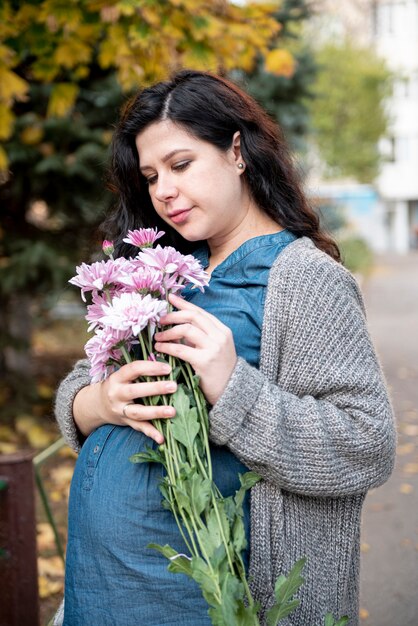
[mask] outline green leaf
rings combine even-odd
[[[299,600],[294,600],[289,602],[286,606],[283,606],[276,604],[267,612],[267,622],[268,626],[276,626],[280,620],[284,619],[288,615],[296,609],[300,604]]]
[[[170,560],[171,558],[172,557],[178,554],[177,551],[167,544],[163,546],[153,543],[147,544],[147,548],[154,549],[161,553],[165,557]]]
[[[257,473],[253,471],[250,471],[238,476],[242,487],[247,490],[251,488],[258,482],[261,480],[261,476],[257,474]]]
[[[253,487],[253,486],[262,479],[256,472],[249,471],[244,474],[239,474],[239,478],[241,486],[239,490],[236,493],[234,499],[237,507],[242,508],[243,503],[246,491]]]
[[[178,414],[185,414],[189,411],[190,407],[190,403],[187,395],[182,385],[180,385],[175,393],[171,395],[172,400],[172,404],[175,408]]]
[[[208,566],[202,558],[198,557],[193,557],[191,563],[191,570],[193,579],[201,586],[202,592],[206,592],[215,595],[219,593],[219,587],[218,582],[214,576],[211,573]]]
[[[247,542],[245,534],[245,529],[243,519],[239,516],[237,516],[234,522],[232,533],[232,539],[235,552],[240,555],[243,550],[247,547]]]
[[[211,497],[212,489],[211,481],[208,479],[202,479],[201,475],[194,473],[186,484],[186,487],[190,496],[192,506],[197,516],[200,516],[206,508]]]
[[[171,561],[168,567],[168,571],[175,573],[181,573],[186,575],[192,577],[191,563],[191,559],[183,555],[179,555],[177,556],[171,557]]]
[[[296,593],[304,581],[300,574],[306,562],[306,558],[302,558],[294,565],[288,576],[280,575],[277,580],[275,586],[275,590],[276,604],[267,612],[267,620],[268,626],[276,626],[279,620],[290,614],[299,604],[299,599],[291,600],[292,596]]]
[[[165,467],[165,462],[163,454],[157,449],[154,449],[148,446],[145,451],[133,454],[129,458],[130,462],[135,463],[154,462],[163,464]]]
[[[204,546],[205,550],[210,558],[215,552],[222,544],[221,534],[215,511],[211,509],[208,514],[206,518],[206,527],[199,529],[198,534],[200,540]]]
[[[171,421],[171,432],[175,439],[184,445],[187,449],[189,454],[189,458],[193,459],[193,443],[200,429],[200,426],[196,408],[190,408],[190,401],[181,385],[172,397],[172,404],[176,410],[176,418]]]
[[[344,616],[337,621],[335,621],[335,619],[332,613],[327,613],[325,617],[325,619],[324,626],[344,626],[349,620],[348,616]]]

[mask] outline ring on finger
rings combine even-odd
[[[128,417],[126,413],[126,410],[128,406],[130,406],[134,404],[135,403],[131,402],[126,404],[125,404],[122,410],[122,413],[125,418],[129,418]]]

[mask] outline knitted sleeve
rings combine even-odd
[[[91,380],[89,373],[90,365],[88,359],[84,359],[77,362],[74,368],[60,384],[56,393],[55,406],[55,415],[62,434],[67,444],[77,452],[80,450],[85,438],[78,430],[74,421],[73,414],[73,405],[74,399],[78,392],[84,387],[90,384]]]
[[[396,441],[392,411],[383,376],[367,330],[361,296],[354,278],[343,268],[318,251],[314,252],[305,259],[285,263],[285,271],[278,269],[273,276],[266,303],[260,372],[240,358],[224,392],[212,409],[210,415],[211,440],[218,445],[227,445],[247,466],[284,489],[301,495],[316,496],[338,496],[360,493],[385,481],[393,469]]]

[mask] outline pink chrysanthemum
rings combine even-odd
[[[180,285],[184,280],[191,283],[203,291],[203,288],[208,285],[209,278],[207,274],[203,269],[199,261],[191,255],[183,255],[172,247],[168,246],[163,248],[158,244],[155,249],[147,249],[139,253],[137,258],[146,265],[153,267],[159,270],[164,274],[171,274]]]
[[[119,330],[130,330],[136,337],[149,323],[151,335],[155,331],[155,327],[159,320],[167,311],[167,305],[166,301],[157,300],[149,295],[143,296],[137,293],[122,293],[120,296],[114,297],[111,304],[103,306],[104,314],[100,321],[106,326]]]
[[[131,332],[117,330],[110,328],[104,328],[97,331],[95,335],[86,343],[85,350],[90,362],[90,374],[93,383],[103,380],[115,370],[117,365],[112,363],[112,361],[121,362],[122,358],[122,353],[119,346],[124,345],[128,351],[133,344]]]
[[[92,304],[87,306],[87,314],[84,318],[89,322],[88,331],[90,332],[100,325],[100,318],[104,315],[103,306],[108,304],[108,299],[94,292],[93,293],[93,300]]]
[[[135,259],[130,261],[130,273],[120,278],[119,281],[124,287],[124,292],[138,292],[142,295],[153,294],[158,294],[163,295],[164,291],[162,285],[162,273],[154,268],[145,266],[140,262]]]
[[[125,268],[129,262],[123,258],[119,258],[114,260],[95,262],[89,265],[84,263],[76,267],[77,275],[69,280],[70,283],[80,288],[83,301],[86,301],[84,294],[90,291],[101,291],[106,287],[112,287],[118,283],[118,279],[124,274]]]
[[[144,228],[140,229],[129,231],[127,237],[123,239],[124,242],[129,243],[137,247],[142,248],[151,248],[156,240],[162,237],[166,233],[163,231],[157,231],[157,228]]]

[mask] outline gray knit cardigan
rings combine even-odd
[[[330,610],[336,618],[348,614],[350,626],[358,625],[359,571],[359,544],[361,509],[367,490],[385,482],[393,469],[396,443],[393,415],[382,372],[367,330],[363,302],[357,283],[348,271],[314,246],[308,238],[300,238],[291,243],[280,253],[270,272],[265,304],[259,370],[240,358],[223,394],[210,412],[210,438],[216,444],[226,446],[246,465],[264,478],[251,489],[251,539],[250,576],[253,595],[263,606],[261,623],[265,625],[265,612],[274,601],[274,582],[280,573],[288,573],[294,563],[303,556],[308,558],[303,574],[305,581],[299,593],[300,606],[280,624],[286,626],[323,626],[325,614]],[[72,414],[73,399],[80,389],[89,384],[88,362],[83,359],[59,386],[56,399],[56,417],[66,441],[77,451],[80,445]]]

